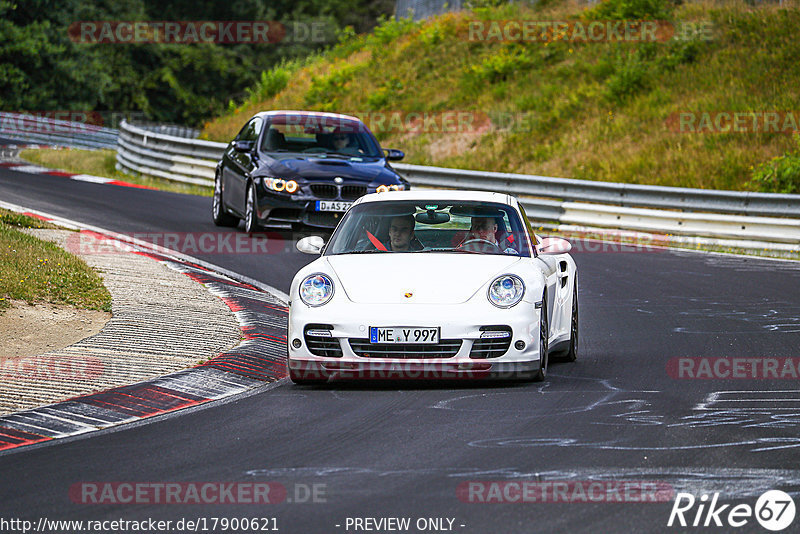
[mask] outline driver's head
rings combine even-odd
[[[334,133],[332,138],[332,142],[335,149],[341,149],[346,147],[349,143],[348,134],[342,133]]]
[[[331,139],[334,149],[338,150],[346,147],[350,144],[350,139],[349,135],[344,128],[338,127],[334,129]]]
[[[470,229],[470,235],[474,238],[484,239],[493,243],[496,243],[496,232],[498,227],[493,217],[473,217]]]
[[[392,218],[389,229],[389,237],[392,251],[405,251],[409,250],[410,244],[414,234],[415,219],[413,215],[405,215]]]

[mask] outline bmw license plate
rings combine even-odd
[[[440,336],[440,328],[402,327],[370,327],[370,343],[400,343],[423,344],[434,344],[439,342]]]
[[[352,202],[334,201],[316,201],[316,211],[343,212],[345,212],[352,206]]]

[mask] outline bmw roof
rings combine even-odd
[[[357,117],[353,116],[335,113],[326,112],[291,110],[273,110],[269,111],[263,111],[256,114],[256,116],[264,117],[268,116],[281,115],[305,116],[314,117],[322,117],[336,119],[352,120],[362,122]]]

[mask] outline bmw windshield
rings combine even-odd
[[[529,244],[520,219],[515,210],[508,205],[482,202],[450,202],[440,201],[429,201],[366,202],[355,206],[349,211],[337,229],[326,248],[325,255],[402,252],[411,253],[441,252],[447,253],[498,254],[505,255],[530,256]]]
[[[280,115],[271,118],[269,126],[262,138],[261,150],[279,157],[279,153],[304,154],[320,157],[335,157],[356,160],[367,158],[374,159],[384,157],[379,145],[367,128],[360,122],[330,117],[309,115]]]

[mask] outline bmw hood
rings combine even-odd
[[[313,180],[329,180],[337,176],[350,180],[362,181],[366,183],[377,181],[389,183],[395,183],[397,179],[396,175],[387,169],[383,160],[374,160],[370,159],[362,161],[336,158],[302,157],[290,157],[273,161],[263,167],[264,171],[273,176],[288,179],[296,179],[301,178]]]
[[[444,253],[377,253],[373,254],[353,254],[326,256],[328,264],[350,300],[357,303],[392,304],[406,303],[421,304],[454,304],[466,302],[489,281],[509,270],[520,258],[515,256]]]

